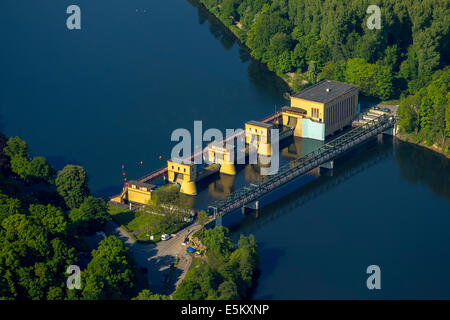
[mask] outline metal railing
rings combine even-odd
[[[359,144],[378,134],[383,132],[394,125],[396,120],[393,116],[386,115],[382,115],[365,124],[350,131],[338,137],[306,155],[297,159],[291,161],[287,164],[279,168],[278,172],[274,175],[261,177],[258,181],[244,187],[234,192],[225,198],[214,202],[213,204],[209,206],[209,210],[213,212],[216,217],[221,216],[237,209],[250,202],[255,200],[282,185],[333,159]]]

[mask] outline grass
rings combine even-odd
[[[144,213],[144,214],[137,215],[136,214],[134,219],[129,222],[127,226],[129,230],[129,231],[134,232],[138,231],[143,230],[150,226],[156,226],[160,224],[163,220],[165,218],[161,216],[148,213]]]
[[[132,211],[114,206],[110,206],[109,211],[114,221],[130,233],[134,240],[147,243],[160,241],[161,236],[166,233],[169,234],[175,233],[189,224],[183,222],[177,223],[170,223],[164,222],[164,216],[149,213]],[[153,241],[149,239],[150,234],[154,236]]]
[[[134,212],[126,209],[113,206],[109,206],[109,210],[108,211],[112,217],[115,222],[121,226],[127,228],[127,226],[135,217],[135,216]]]

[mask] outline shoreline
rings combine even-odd
[[[227,26],[215,13],[211,11],[203,4],[201,0],[187,0],[199,9],[203,10],[206,12],[212,17],[217,20],[218,23],[225,29],[232,34],[236,41],[240,47],[246,50],[250,57],[259,63],[267,67],[267,70],[271,72],[280,80],[284,83],[292,93],[293,89],[291,85],[287,80],[268,68],[267,64],[259,60],[255,59],[251,56],[251,50],[246,44],[239,36],[234,29]],[[235,25],[232,25],[237,28],[239,28]],[[290,75],[285,74],[288,76]]]
[[[402,134],[398,134],[394,136],[396,137],[395,138],[403,142],[405,142],[423,148],[433,151],[438,154],[450,160],[450,154],[445,154],[445,151],[433,145],[432,146],[428,146],[425,144],[421,142],[416,142],[411,139],[408,135]]]
[[[229,31],[233,36],[239,45],[243,48],[250,54],[251,50],[241,39],[237,33],[232,28],[227,26],[215,13],[210,11],[200,0],[189,0],[189,2],[195,3],[199,7],[213,17],[220,23],[222,27]],[[433,145],[429,146],[423,143],[414,141],[409,137],[403,134],[397,134],[395,137],[401,141],[405,142],[419,146],[435,152],[449,159],[450,159],[450,154],[446,154],[444,150]],[[288,88],[292,91],[293,89],[290,83],[284,78],[269,69],[276,77],[284,82]],[[268,65],[258,60],[257,61],[266,66]]]

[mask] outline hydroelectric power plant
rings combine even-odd
[[[358,101],[358,87],[344,83],[328,80],[324,80],[290,97],[290,106],[286,106],[274,113],[258,121],[249,121],[245,123],[245,129],[228,136],[221,141],[216,141],[182,159],[169,159],[167,165],[138,179],[125,182],[121,194],[111,197],[110,201],[116,205],[140,207],[148,203],[152,198],[152,192],[158,188],[155,182],[179,184],[181,193],[200,199],[199,187],[204,181],[213,182],[208,186],[209,200],[195,205],[197,209],[207,210],[216,225],[229,225],[241,218],[246,209],[257,210],[280,198],[310,181],[320,174],[321,169],[332,170],[336,158],[379,134],[385,133],[396,134],[395,116],[387,109],[372,108],[362,114]],[[271,158],[281,155],[283,159],[271,174],[261,176],[260,172],[271,165]],[[234,191],[235,177],[243,166],[247,183],[241,183],[241,187]],[[253,149],[258,158],[257,164],[243,165]],[[279,154],[273,154],[273,143],[274,139],[273,132],[277,135],[276,139],[280,147]],[[199,158],[203,161],[192,161]]]

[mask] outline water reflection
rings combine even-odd
[[[253,182],[257,182],[262,177],[261,172],[262,167],[270,166],[270,164],[263,165],[259,158],[257,164],[236,165],[236,175],[217,174],[197,183],[198,194],[195,198],[195,204],[200,208],[206,208],[213,200],[222,199],[229,195],[236,190],[241,188]],[[322,145],[322,141],[297,137],[293,138],[292,137],[281,142],[280,149],[280,157],[279,162],[280,166],[286,165],[293,159],[303,156]],[[313,174],[317,175],[319,170],[315,170]]]
[[[450,161],[445,157],[430,150],[398,140],[396,140],[395,155],[400,168],[400,177],[405,180],[414,183],[420,183],[424,184],[435,194],[443,197],[450,203]]]
[[[331,171],[323,173],[318,169],[312,170],[309,174],[320,178],[311,182],[253,214],[248,215],[236,225],[231,226],[231,230],[239,230],[239,234],[242,233],[246,234],[253,233],[267,224],[279,218],[284,215],[299,209],[308,202],[320,196],[336,187],[336,186],[369,169],[375,165],[385,160],[392,155],[392,145],[391,138],[387,137],[384,144],[379,144],[377,140],[373,140],[360,148],[364,151],[358,150],[354,150],[337,160],[335,168]],[[289,147],[293,147],[292,143]]]
[[[196,0],[187,0],[191,5],[197,8],[199,24],[204,24],[205,21],[208,21],[210,31],[214,38],[218,39],[222,45],[226,50],[230,50],[236,42],[239,46],[238,54],[243,63],[249,63],[248,70],[248,75],[250,80],[253,84],[274,96],[282,98],[285,93],[290,91],[290,90],[286,83],[274,73],[267,68],[267,66],[251,58],[247,48],[239,43],[239,41],[230,30],[223,25],[215,16],[210,13]]]

